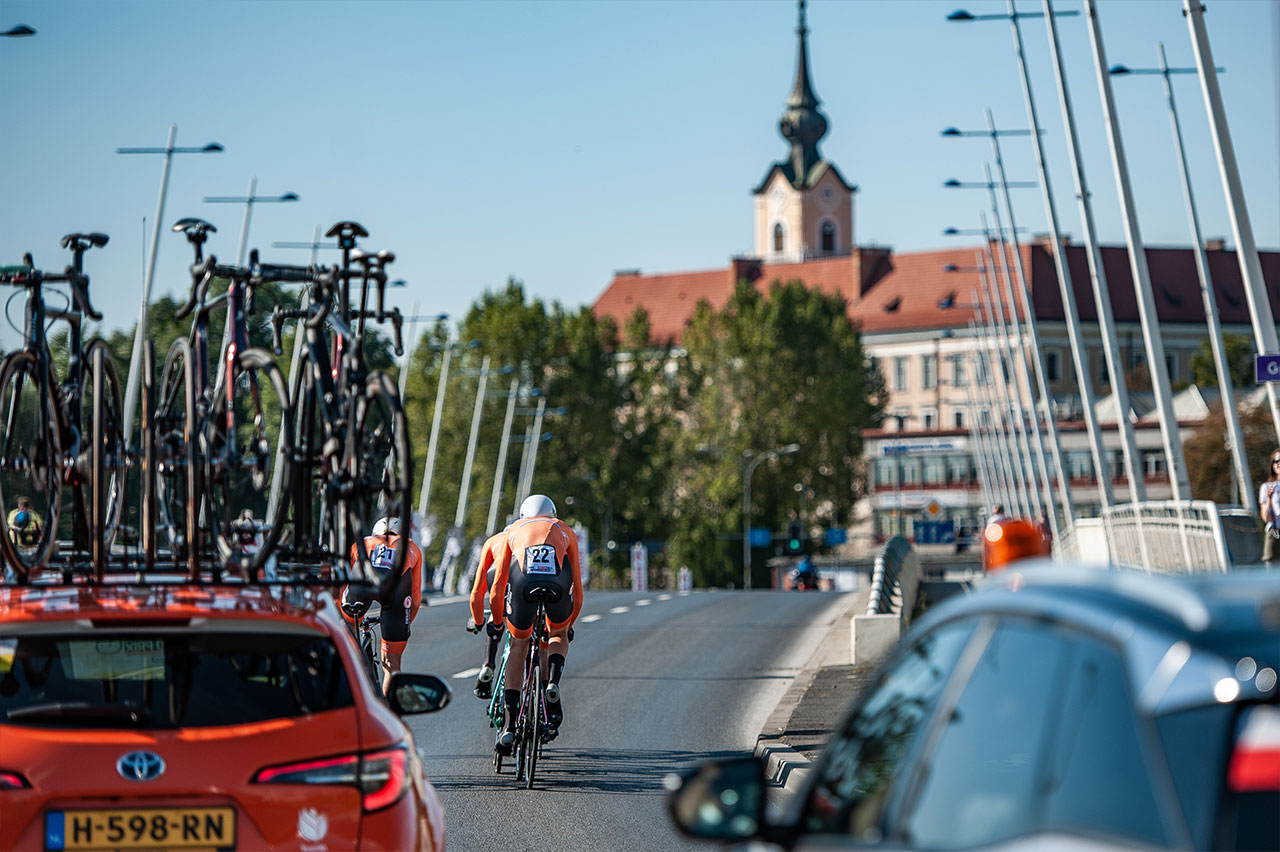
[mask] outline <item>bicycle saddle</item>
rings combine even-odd
[[[355,237],[368,237],[368,233],[360,224],[349,221],[344,221],[335,224],[326,232],[325,237],[338,237],[339,248],[350,249],[355,247]]]
[[[195,246],[206,242],[209,233],[217,233],[217,228],[209,222],[193,217],[187,217],[179,220],[172,226],[172,231],[185,233],[186,239]]]
[[[523,588],[522,597],[527,603],[535,603],[553,604],[559,602],[563,596],[563,590],[556,586],[540,585]]]
[[[75,233],[62,236],[60,243],[63,248],[70,248],[74,246],[73,251],[83,251],[93,247],[103,247],[108,243],[109,239],[108,235],[102,233],[95,232],[86,234]]]

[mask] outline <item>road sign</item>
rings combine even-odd
[[[772,542],[773,535],[771,530],[767,528],[751,528],[749,532],[749,545],[753,547],[768,547]]]
[[[848,539],[847,530],[843,528],[827,528],[824,533],[824,540],[826,545],[831,546],[845,544]]]
[[[1255,358],[1255,374],[1256,382],[1260,384],[1270,382],[1280,382],[1280,355],[1270,354],[1257,354]]]
[[[944,521],[914,521],[915,544],[951,544],[955,542],[955,523],[953,519]]]
[[[924,507],[923,512],[927,520],[932,521],[937,521],[941,519],[943,512],[943,506],[935,499],[931,499]]]

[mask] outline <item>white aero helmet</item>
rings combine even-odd
[[[376,536],[395,535],[400,535],[401,523],[399,518],[391,517],[385,517],[378,520],[373,527],[372,535]]]
[[[539,494],[531,494],[521,504],[519,514],[521,519],[536,517],[548,517],[555,518],[557,514],[555,505],[547,496]]]

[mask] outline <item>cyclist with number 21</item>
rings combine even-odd
[[[389,599],[380,599],[381,650],[385,668],[382,686],[384,693],[389,686],[391,674],[401,670],[401,660],[411,634],[410,626],[421,605],[421,578],[422,556],[419,547],[409,539],[400,535],[400,519],[384,517],[375,523],[372,535],[365,537],[364,545],[380,581],[394,566],[397,547],[406,546],[410,549],[402,573]],[[343,588],[339,609],[346,621],[357,623],[374,599],[376,590],[367,586],[353,588],[349,585]],[[357,548],[352,544],[351,564],[357,563]]]
[[[567,524],[557,519],[555,504],[545,495],[534,494],[526,498],[521,505],[518,520],[511,524],[495,552],[496,575],[489,592],[491,617],[497,628],[502,628],[508,584],[511,590],[507,628],[510,635],[509,659],[519,661],[527,656],[537,605],[525,599],[524,591],[539,587],[554,587],[562,592],[558,601],[546,605],[547,626],[550,637],[547,648],[548,684],[546,695],[548,720],[552,734],[558,731],[563,719],[560,683],[568,647],[568,634],[582,607],[583,595],[577,537]],[[508,755],[513,747],[524,674],[523,666],[516,664],[506,666],[504,681],[504,722],[494,749]]]

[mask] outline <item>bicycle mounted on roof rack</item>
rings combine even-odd
[[[200,575],[202,558],[213,555],[212,578],[216,582],[223,567],[234,568],[255,579],[283,532],[281,507],[263,521],[264,546],[249,554],[240,547],[238,526],[243,510],[265,506],[260,497],[270,479],[275,455],[271,446],[271,431],[289,433],[293,427],[285,380],[268,351],[249,346],[247,316],[253,312],[257,277],[252,269],[218,264],[214,254],[204,258],[202,246],[216,227],[196,218],[181,218],[172,229],[183,233],[195,251],[190,296],[174,318],[194,317],[188,337],[174,341],[166,357],[155,402],[148,387],[146,420],[150,431],[144,450],[147,510],[167,536],[173,559],[185,559],[189,576],[194,582]],[[225,304],[230,337],[218,360],[217,378],[211,382],[208,335],[210,313]],[[148,525],[145,551],[148,565],[154,564],[155,545],[153,527]],[[216,278],[228,280],[226,292],[210,298],[209,289]],[[203,544],[202,531],[209,530],[213,553]],[[280,461],[287,476],[291,460],[287,456]]]
[[[4,429],[0,444],[0,553],[22,583],[32,571],[52,558],[61,524],[63,488],[70,488],[72,504],[72,560],[86,554],[95,576],[101,577],[120,522],[126,459],[123,437],[118,374],[107,343],[99,338],[82,342],[83,321],[103,319],[89,302],[89,278],[83,271],[83,254],[91,248],[105,246],[110,238],[102,233],[72,234],[62,237],[61,246],[72,251],[72,262],[60,275],[36,269],[30,252],[19,266],[0,267],[0,283],[28,289],[23,346],[0,361],[0,420]],[[67,366],[61,383],[56,375],[48,338],[48,320],[68,323]],[[49,308],[42,286],[57,282],[69,283],[71,294],[67,308]]]
[[[301,310],[275,308],[271,318],[274,352],[283,352],[282,324],[295,319],[304,338],[303,359],[289,389],[295,423],[293,444],[294,478],[290,484],[291,532],[287,550],[292,558],[356,562],[362,574],[375,571],[364,541],[379,516],[399,519],[402,531],[410,529],[411,458],[405,416],[396,385],[386,374],[368,368],[363,354],[368,321],[392,323],[395,354],[403,354],[401,312],[385,309],[386,265],[395,259],[389,252],[368,253],[356,248],[356,239],[368,233],[355,222],[340,222],[325,234],[337,238],[344,257],[341,267],[328,268],[259,264],[255,253],[250,261],[264,280],[303,283],[310,287],[310,298]],[[387,593],[405,567],[409,549],[400,547],[390,566],[379,566]],[[359,308],[351,308],[350,285],[358,279],[361,285]],[[376,286],[376,309],[368,308],[370,285]]]

